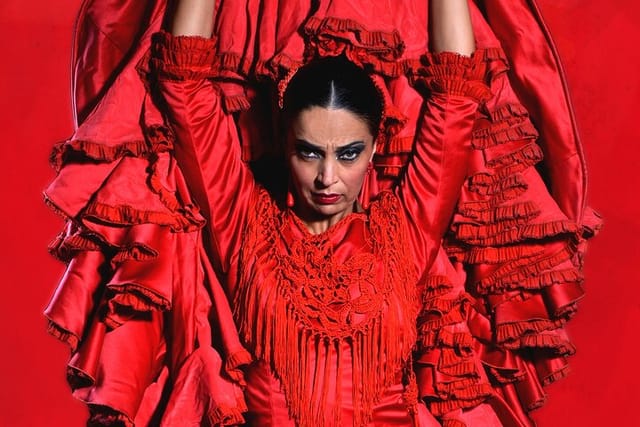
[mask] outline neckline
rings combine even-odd
[[[286,213],[296,227],[302,233],[305,238],[320,239],[324,238],[336,232],[336,230],[343,228],[357,219],[367,220],[368,216],[365,211],[354,211],[342,218],[337,222],[329,227],[324,231],[318,234],[312,233],[302,219],[296,215],[294,211],[290,208],[287,208]]]

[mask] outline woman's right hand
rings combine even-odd
[[[207,38],[211,37],[213,29],[215,6],[215,0],[180,0],[174,16],[171,32],[175,36],[199,36]]]

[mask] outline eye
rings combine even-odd
[[[337,158],[342,161],[351,162],[356,161],[363,150],[361,149],[363,148],[355,147],[353,148],[348,148],[342,151],[338,154]]]
[[[297,146],[296,149],[296,154],[301,158],[305,160],[311,160],[318,159],[322,156],[319,155],[321,154],[316,151],[303,146]]]

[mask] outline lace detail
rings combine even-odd
[[[249,220],[240,257],[241,278],[235,298],[235,314],[242,336],[257,357],[268,362],[282,383],[290,413],[299,425],[340,425],[341,373],[341,350],[347,342],[352,352],[354,426],[366,425],[370,421],[372,409],[385,388],[393,384],[410,362],[411,351],[416,339],[415,322],[418,308],[415,287],[416,279],[400,208],[397,199],[390,193],[385,193],[371,206],[365,247],[340,264],[335,260],[332,240],[333,228],[319,235],[307,234],[301,238],[292,237],[291,223],[286,212],[280,211],[263,190],[254,205],[259,207]],[[335,402],[325,401],[331,390],[336,397]],[[347,218],[336,227],[347,226],[351,219]],[[355,214],[351,218],[364,218]]]
[[[375,256],[370,253],[356,254],[344,264],[338,265],[333,261],[333,246],[326,238],[298,240],[292,244],[290,255],[279,258],[282,264],[283,276],[282,286],[285,299],[291,301],[296,317],[305,328],[314,329],[326,337],[343,338],[368,329],[372,320],[380,315],[384,302],[391,288],[388,284],[382,284],[382,289],[376,288],[375,271]],[[352,287],[358,290],[359,296],[353,299],[350,292]]]

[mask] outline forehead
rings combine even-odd
[[[301,139],[313,144],[320,145],[338,145],[350,143],[355,141],[372,142],[373,138],[369,130],[367,122],[355,114],[345,109],[335,109],[320,107],[312,107],[302,111],[295,117],[292,123],[293,136],[297,139]]]

